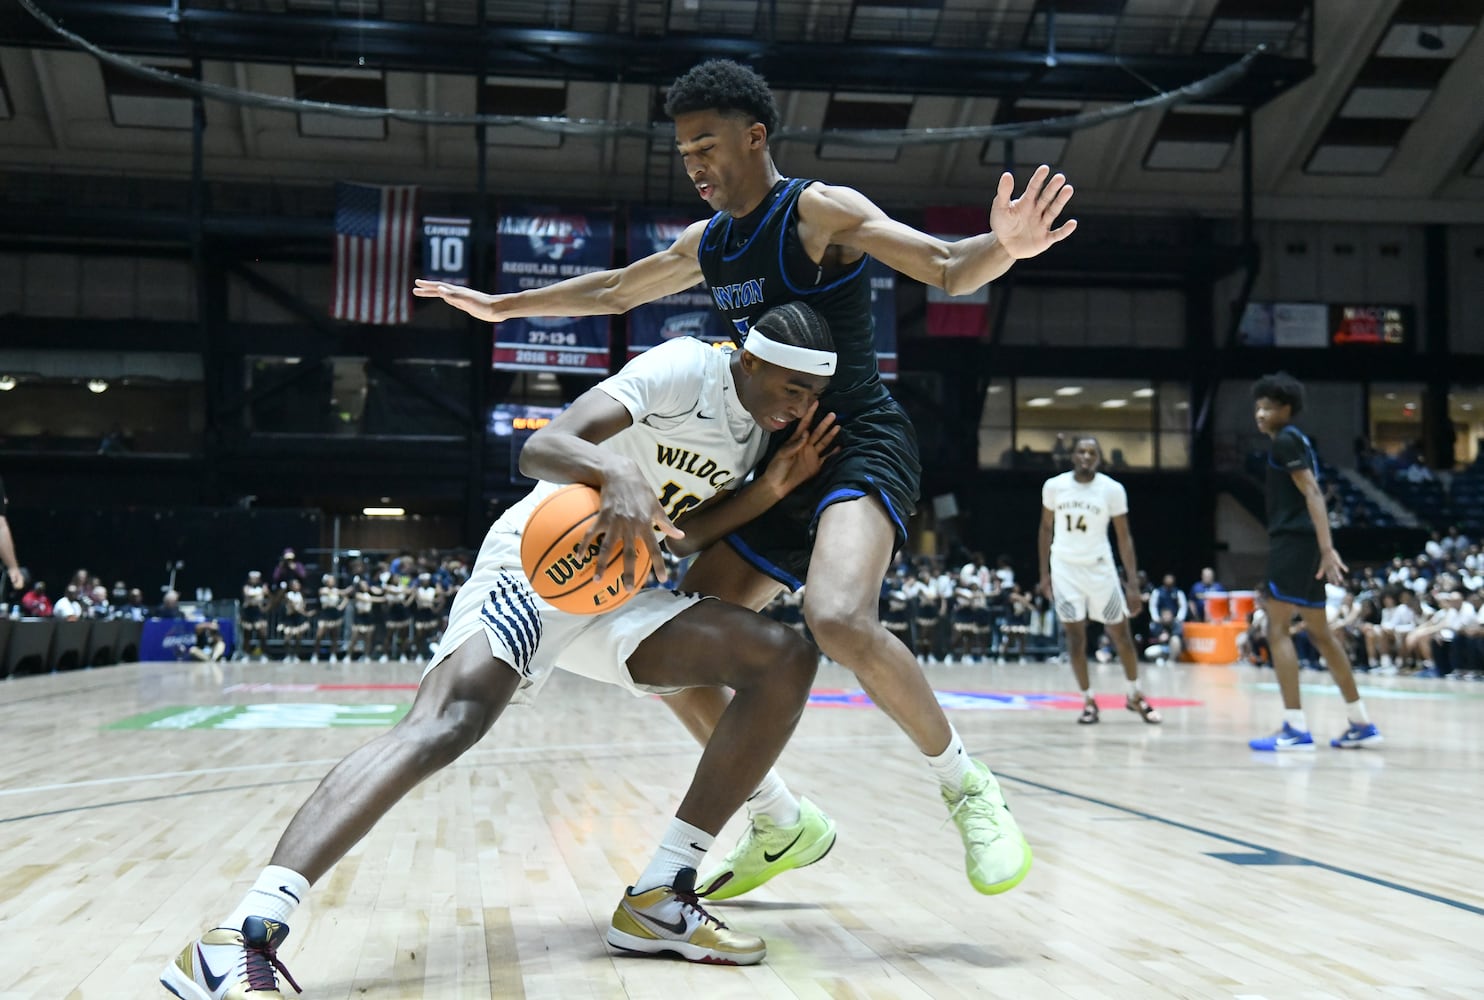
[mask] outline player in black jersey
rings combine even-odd
[[[911,277],[958,295],[972,291],[1005,273],[1016,260],[1036,256],[1073,232],[1075,221],[1052,227],[1074,192],[1064,177],[1040,166],[1018,200],[1011,174],[1002,175],[989,213],[993,231],[950,243],[895,221],[857,190],[783,176],[774,164],[768,140],[778,127],[778,109],[766,82],[752,70],[726,60],[711,60],[683,74],[668,91],[666,109],[676,123],[676,147],[689,180],[716,215],[689,227],[669,249],[614,270],[581,275],[546,287],[493,295],[430,281],[417,281],[415,295],[439,298],[491,323],[524,316],[612,314],[689,288],[705,278],[717,308],[741,330],[767,309],[787,301],[805,301],[827,320],[836,346],[839,367],[819,409],[837,415],[839,452],[817,477],[761,519],[700,555],[680,586],[761,610],[783,586],[805,586],[805,618],[822,651],[854,672],[862,687],[926,755],[965,844],[968,877],[977,890],[991,895],[1017,886],[1029,869],[1032,855],[987,766],[969,758],[912,654],[883,627],[878,614],[879,587],[916,504],[920,473],[915,436],[907,416],[888,394],[876,368],[866,266],[867,254]],[[834,839],[833,827],[809,802],[796,800],[774,771],[748,802],[753,824],[721,869],[702,880],[713,900],[742,894],[781,872],[818,859],[818,845]],[[726,706],[725,692],[699,689],[667,701],[703,744]]]
[[[1272,439],[1266,473],[1266,509],[1270,542],[1267,575],[1264,585],[1269,647],[1285,710],[1283,725],[1275,734],[1250,741],[1251,749],[1263,751],[1313,750],[1314,744],[1300,701],[1300,667],[1289,629],[1295,616],[1301,617],[1344,699],[1349,726],[1331,745],[1342,749],[1382,743],[1381,734],[1370,721],[1342,644],[1334,635],[1327,620],[1325,582],[1342,584],[1347,567],[1333,545],[1324,499],[1318,484],[1318,462],[1310,441],[1292,422],[1305,403],[1303,385],[1283,372],[1261,378],[1252,386],[1257,429]]]

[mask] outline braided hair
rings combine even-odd
[[[780,344],[827,352],[836,351],[827,321],[811,307],[801,302],[791,301],[773,307],[763,314],[753,325],[771,340]]]
[[[778,129],[779,112],[773,95],[765,79],[755,71],[730,60],[714,59],[700,63],[679,77],[668,90],[664,110],[671,118],[684,113],[709,110],[744,116],[763,125],[770,136]]]

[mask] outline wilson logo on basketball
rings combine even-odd
[[[564,554],[556,561],[545,568],[545,574],[556,586],[563,586],[571,580],[596,558],[604,537],[600,533],[584,551],[580,541],[569,554]]]
[[[593,614],[612,610],[634,597],[652,571],[648,547],[641,545],[629,553],[634,559],[634,589],[625,588],[622,584],[626,552],[613,551],[604,565],[599,566],[599,553],[605,537],[602,533],[589,541],[585,538],[601,508],[599,491],[587,485],[572,484],[557,489],[539,502],[524,526],[520,545],[521,563],[534,592],[558,610],[578,614]],[[687,495],[675,501],[676,505],[691,498]],[[603,580],[595,579],[601,567]]]

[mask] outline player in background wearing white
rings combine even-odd
[[[1048,479],[1042,488],[1042,513],[1039,531],[1040,593],[1053,602],[1064,629],[1074,674],[1085,703],[1078,723],[1096,724],[1100,715],[1091,689],[1087,656],[1086,622],[1089,618],[1103,624],[1117,651],[1126,676],[1126,708],[1140,715],[1146,723],[1157,724],[1163,720],[1140,692],[1137,656],[1128,619],[1142,609],[1134,544],[1127,523],[1128,503],[1124,486],[1099,471],[1102,450],[1096,436],[1080,436],[1072,449],[1072,470]],[[1116,536],[1125,577],[1121,585],[1108,538],[1110,523]]]
[[[723,352],[692,338],[678,338],[643,354],[581,397],[526,442],[519,469],[540,482],[490,528],[470,578],[451,607],[448,628],[425,671],[410,711],[395,727],[353,752],[329,773],[293,818],[252,889],[225,921],[189,944],[162,973],[161,983],[182,1000],[282,1000],[276,973],[295,985],[276,956],[294,910],[314,884],[420,781],[456,760],[480,740],[519,691],[531,696],[556,666],[648,697],[698,684],[725,685],[736,692],[701,756],[694,778],[656,853],[618,903],[606,937],[614,947],[720,964],[754,964],[766,954],[762,939],[731,930],[705,912],[695,893],[696,871],[721,828],[768,772],[804,711],[817,665],[817,650],[791,629],[731,603],[658,588],[644,589],[612,611],[587,616],[560,612],[537,597],[520,565],[520,538],[533,508],[563,483],[584,482],[599,489],[602,503],[588,539],[601,541],[595,562],[601,568],[622,552],[622,584],[634,589],[637,553],[643,545],[663,580],[657,530],[682,557],[715,541],[772,506],[821,467],[835,436],[832,417],[811,421],[837,361],[826,324],[808,307],[793,302],[765,312],[737,351]],[[743,485],[774,431],[799,424],[768,468]]]

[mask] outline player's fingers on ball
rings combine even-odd
[[[642,542],[646,547],[650,560],[651,567],[657,580],[661,583],[668,581],[668,568],[665,562],[659,545],[650,532],[640,537]]]

